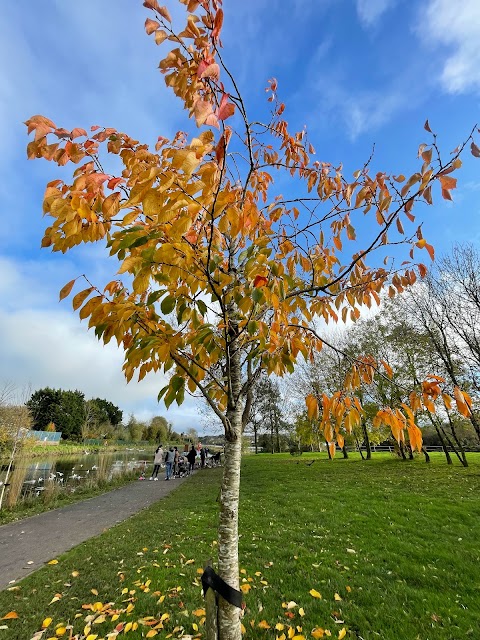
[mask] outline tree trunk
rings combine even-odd
[[[468,464],[463,446],[458,438],[454,422],[452,421],[450,413],[447,410],[448,421],[449,419],[450,428],[452,435],[460,451],[461,461],[464,467],[468,467]]]
[[[240,478],[241,448],[241,409],[229,418],[239,438],[232,442],[226,441],[225,460],[220,499],[220,511],[218,537],[218,561],[219,575],[232,587],[239,590],[238,535],[238,517]],[[219,640],[240,640],[241,636],[240,615],[240,610],[219,596],[219,610],[218,614],[219,626]]]
[[[360,454],[362,460],[364,460],[365,459],[362,451],[360,441],[359,443],[358,437],[354,434],[355,439],[358,450]]]
[[[220,508],[218,534],[218,572],[221,578],[234,589],[239,590],[238,531],[238,521],[242,434],[242,419],[243,409],[240,394],[242,382],[241,377],[242,373],[241,368],[240,351],[232,346],[230,352],[229,373],[229,395],[225,427],[226,435],[225,460],[220,495]],[[241,610],[219,596],[218,601],[218,630],[219,640],[241,640],[241,625],[240,616]],[[236,333],[238,327],[232,326],[232,334]]]
[[[421,447],[423,448],[421,450],[423,454],[424,452],[425,457],[425,461],[426,463],[430,463],[430,457],[425,447]]]
[[[332,458],[330,451],[329,445],[327,441],[325,441],[327,451],[329,460],[333,459]]]
[[[258,454],[258,427],[256,421],[254,424],[254,438],[255,454]]]
[[[348,454],[345,444],[342,448],[342,451],[344,459],[348,459]]]
[[[371,447],[365,420],[363,420],[362,423],[362,430],[364,438],[364,440],[366,448],[366,459],[369,460],[371,459]]]

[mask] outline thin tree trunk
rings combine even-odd
[[[327,441],[325,441],[329,460],[333,459],[332,458],[330,451],[329,445]]]
[[[365,420],[362,420],[362,430],[364,438],[364,440],[366,448],[366,459],[369,460],[371,459],[371,447]]]
[[[361,446],[359,442],[358,437],[354,434],[355,439],[359,453],[360,453],[362,461],[363,460],[365,460],[363,453],[361,449]]]
[[[448,466],[452,464],[452,460],[448,450],[447,445],[441,433],[437,423],[433,418],[430,412],[427,412],[427,414],[432,425],[433,425],[440,440],[442,448],[444,452]]]
[[[344,459],[348,459],[348,454],[345,444],[342,448],[342,451]]]
[[[449,422],[452,435],[460,451],[461,461],[464,467],[468,467],[468,464],[463,446],[459,440],[457,436],[456,430],[450,414],[447,409],[447,414]]]
[[[421,452],[425,455],[425,461],[426,463],[430,463],[430,457],[425,447],[422,446]]]
[[[258,454],[258,427],[256,423],[254,423],[254,438],[255,454]]]
[[[224,469],[220,497],[220,510],[218,540],[218,561],[219,575],[232,587],[239,590],[238,535],[238,515],[240,480],[241,446],[241,409],[229,418],[239,437],[234,441],[226,443]],[[219,640],[241,640],[240,610],[219,596],[219,609],[218,613],[219,627]]]
[[[243,407],[240,399],[241,383],[241,370],[240,351],[231,347],[230,353],[229,372],[230,391],[226,416],[227,420],[226,433],[225,461],[220,496],[220,508],[218,534],[218,571],[221,578],[234,589],[239,590],[238,529],[238,515],[239,505]],[[240,616],[241,610],[219,596],[218,620],[219,640],[241,640],[241,627]],[[232,326],[232,333],[238,332],[237,326]]]

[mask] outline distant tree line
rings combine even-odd
[[[26,403],[31,417],[31,428],[35,430],[54,430],[62,432],[62,439],[74,441],[83,441],[89,439],[123,440],[136,442],[141,441],[157,442],[164,441],[180,441],[180,435],[174,431],[172,425],[162,416],[155,416],[149,421],[142,422],[136,419],[133,415],[129,417],[128,422],[123,424],[123,411],[110,401],[102,398],[85,399],[84,393],[78,390],[72,391],[46,387],[34,392]]]
[[[363,407],[361,422],[345,437],[343,455],[348,457],[348,449],[356,448],[368,459],[374,446],[383,443],[391,445],[401,458],[413,457],[409,447],[393,440],[389,428],[374,427],[373,419],[379,408],[408,402],[408,394],[431,374],[441,375],[445,392],[453,397],[456,386],[470,393],[473,403],[470,418],[464,418],[439,396],[437,412],[423,411],[416,415],[417,424],[421,427],[425,447],[441,447],[449,464],[455,456],[462,465],[467,466],[466,450],[480,450],[480,252],[471,245],[456,245],[449,254],[439,259],[426,278],[400,296],[390,296],[388,291],[383,292],[387,299],[381,310],[370,317],[329,334],[329,342],[334,348],[324,347],[312,360],[297,367],[295,374],[285,379],[260,378],[253,393],[251,418],[246,431],[252,435],[255,449],[273,452],[287,449],[308,450],[328,449],[319,422],[308,419],[304,399],[309,394],[315,395],[321,408],[323,394],[329,395],[342,386],[354,359],[370,355],[377,361],[385,361],[393,370],[393,377],[378,375],[369,383],[363,383],[355,393]],[[424,449],[425,457],[429,460],[428,452]]]

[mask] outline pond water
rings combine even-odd
[[[115,452],[97,453],[88,453],[72,456],[59,456],[51,455],[39,458],[18,457],[15,461],[9,477],[5,495],[5,506],[12,506],[20,500],[40,498],[44,492],[63,490],[74,492],[77,487],[87,483],[92,484],[101,480],[109,481],[115,476],[122,475],[133,472],[138,472],[139,477],[151,468],[153,455],[149,449],[133,449]],[[0,490],[5,480],[8,463],[4,460],[0,465]]]

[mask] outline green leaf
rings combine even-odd
[[[255,288],[252,294],[252,299],[257,303],[259,303],[264,300],[264,295],[261,289],[259,288]]]
[[[184,387],[185,383],[185,379],[182,376],[174,375],[170,381],[170,385],[175,392],[178,392],[180,388]]]
[[[147,299],[147,306],[149,306],[156,302],[165,292],[164,290],[160,290],[150,293]]]
[[[162,300],[161,305],[161,312],[166,315],[167,315],[172,312],[176,304],[176,299],[172,296],[167,296]]]
[[[183,385],[182,388],[177,392],[176,399],[177,405],[179,406],[183,403],[185,394],[185,388]]]
[[[158,394],[157,399],[157,401],[160,401],[165,394],[169,388],[169,385],[167,385],[163,387]]]
[[[172,389],[170,388],[168,393],[165,397],[164,402],[167,409],[168,409],[175,399],[176,397],[176,392]]]
[[[201,314],[204,315],[207,313],[207,306],[204,301],[200,300],[196,300],[197,306]]]
[[[250,335],[254,335],[258,330],[258,322],[254,321],[250,321],[248,324],[247,328],[248,332]]]

